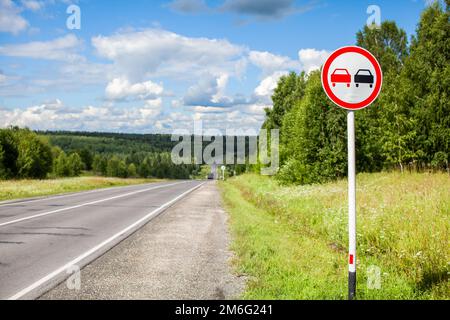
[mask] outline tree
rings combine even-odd
[[[127,178],[128,175],[127,168],[126,164],[124,160],[120,160],[118,166],[117,177],[123,178]]]
[[[146,157],[140,164],[138,168],[138,173],[140,177],[146,178],[150,177],[151,172],[150,171],[150,165],[148,157]]]
[[[132,163],[128,165],[127,172],[128,177],[132,177],[133,178],[137,177],[137,171],[136,167],[134,163]]]
[[[27,129],[13,131],[17,137],[18,147],[18,155],[17,162],[18,176],[21,178],[36,178],[40,179],[45,178],[52,168],[52,161],[53,161],[51,148],[48,142],[43,138],[38,136],[33,132]]]
[[[55,167],[55,173],[57,176],[64,177],[70,176],[70,169],[68,165],[68,159],[66,154],[64,153],[66,152],[61,152],[56,159],[54,169]]]
[[[83,166],[85,170],[92,170],[93,160],[93,155],[89,149],[85,148],[84,148],[79,152],[79,156],[80,156],[83,163]]]
[[[63,151],[60,147],[54,146],[51,149],[53,161],[52,171],[56,176],[57,174],[57,167],[56,169],[57,164],[57,160],[60,155]]]
[[[112,177],[118,177],[119,175],[119,167],[120,159],[116,156],[114,155],[108,160],[107,165],[107,176]]]
[[[69,168],[69,175],[72,176],[78,176],[80,175],[83,168],[83,163],[80,156],[79,157],[78,153],[73,153],[68,157],[67,161],[68,163],[67,164]]]
[[[398,27],[394,21],[384,21],[379,28],[370,28],[366,26],[357,33],[357,45],[363,47],[373,53],[381,65],[384,75],[383,89],[378,100],[369,107],[356,113],[356,146],[359,171],[369,172],[380,171],[386,163],[403,163],[408,157],[404,149],[412,136],[409,131],[404,131],[410,128],[407,115],[403,113],[403,109],[392,97],[400,97],[398,93],[398,86],[401,80],[399,75],[403,67],[405,59],[408,55],[408,44],[406,32]],[[397,150],[391,149],[395,145]],[[405,145],[398,149],[398,145]],[[396,158],[401,154],[401,159]]]
[[[449,2],[447,2],[445,11],[437,0],[423,12],[416,33],[411,42],[410,55],[406,60],[402,75],[402,85],[408,92],[407,98],[404,99],[404,108],[408,110],[411,118],[415,119],[416,133],[414,144],[416,159],[422,165],[429,164],[437,157],[447,156],[447,163],[450,151],[450,42]]]
[[[19,155],[17,138],[14,134],[13,130],[18,130],[11,128],[9,129],[0,129],[0,148],[2,151],[2,156],[0,159],[0,178],[5,179],[16,177],[18,173],[17,163],[18,153]]]
[[[4,179],[6,176],[6,168],[5,168],[3,163],[4,157],[4,152],[2,144],[0,144],[0,179]]]
[[[283,76],[279,79],[277,86],[272,97],[273,105],[273,109],[266,109],[266,119],[263,128],[268,130],[281,128],[284,115],[289,112],[298,100],[303,96],[305,87],[305,74],[298,75],[292,71],[289,75]]]
[[[401,70],[405,59],[408,55],[408,42],[406,32],[402,29],[398,28],[394,21],[384,21],[379,28],[373,28],[366,25],[362,30],[357,33],[357,45],[369,50],[377,59],[380,63],[385,74],[391,73],[398,74]]]
[[[99,175],[106,176],[107,174],[107,159],[103,156],[96,154],[93,159],[93,162],[92,166],[94,173],[98,174]]]

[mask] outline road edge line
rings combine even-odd
[[[159,183],[170,182],[170,180],[166,181],[150,182],[149,183],[135,184],[128,185],[99,188],[69,192],[64,192],[64,193],[35,196],[24,198],[13,199],[0,201],[0,208],[10,206],[21,204],[25,204],[54,199],[60,199],[80,195],[95,193],[105,191],[112,191],[116,189],[132,187],[136,187],[146,185],[157,184]]]
[[[6,226],[21,222],[30,220],[62,212],[87,206],[104,202],[121,198],[153,190],[185,183],[188,183],[185,181],[179,182],[170,184],[155,186],[148,188],[131,192],[126,193],[119,195],[97,200],[84,203],[73,206],[63,208],[41,213],[30,216],[25,217],[0,223],[0,228]]]

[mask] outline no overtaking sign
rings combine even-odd
[[[366,107],[376,100],[381,90],[383,77],[380,65],[374,56],[368,51],[362,48],[353,46],[341,48],[332,53],[324,65],[322,71],[322,84],[325,91],[329,98],[337,105],[348,110],[358,110]]]
[[[381,91],[383,78],[382,71],[380,65],[374,56],[368,51],[362,48],[354,46],[347,46],[339,49],[332,53],[325,63],[322,69],[322,83],[324,90],[331,101],[340,107],[349,110],[347,119],[348,135],[348,189],[349,225],[348,229],[349,233],[349,255],[348,259],[349,273],[349,299],[354,299],[356,294],[356,184],[355,130],[354,111],[367,107],[375,101]]]

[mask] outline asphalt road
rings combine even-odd
[[[45,198],[4,203],[0,203],[0,299],[34,299],[68,277],[74,266],[81,268],[110,249],[189,193],[203,184],[198,181],[177,181],[98,190]]]
[[[232,238],[228,231],[228,216],[222,206],[222,201],[219,190],[214,182],[209,182],[190,194],[103,255],[83,268],[80,273],[71,277],[39,298],[43,300],[157,300],[226,300],[240,298],[246,285],[246,278],[234,269],[231,263],[234,255],[230,248]]]

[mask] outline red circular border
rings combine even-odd
[[[339,49],[333,52],[327,60],[324,65],[322,69],[322,85],[328,97],[337,105],[345,109],[350,110],[359,110],[364,108],[368,106],[376,100],[381,90],[383,80],[383,76],[380,64],[378,62],[374,56],[368,51],[360,47],[354,46],[348,46]],[[329,69],[333,61],[339,56],[345,53],[349,53],[350,52],[359,53],[365,57],[371,62],[374,67],[377,79],[377,82],[374,89],[373,93],[365,100],[359,103],[349,103],[342,100],[337,97],[332,91],[328,82],[328,75]]]

